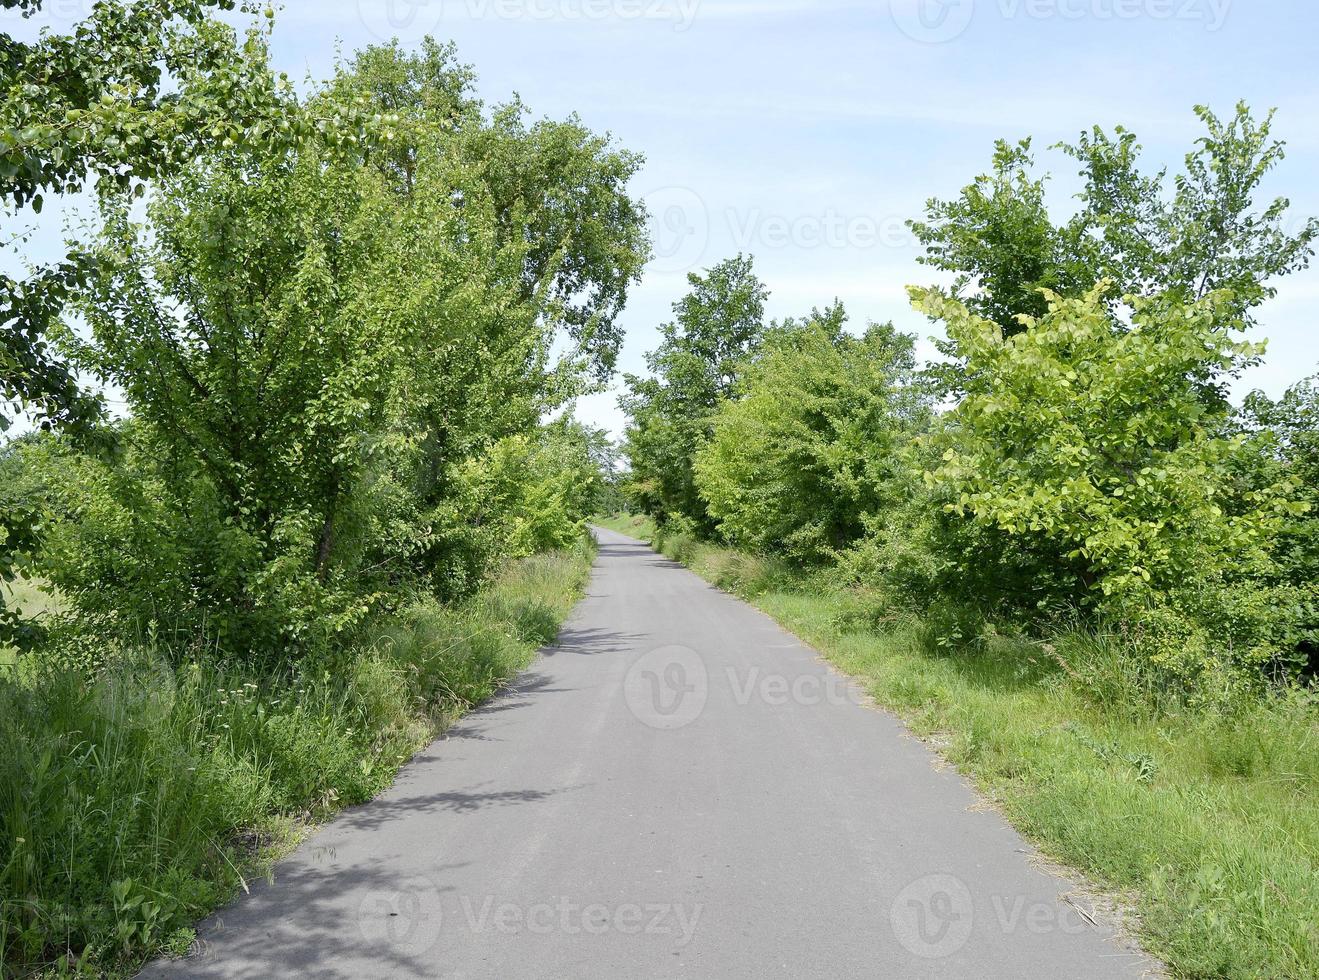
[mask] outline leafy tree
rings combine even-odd
[[[0,34],[0,197],[8,205],[40,214],[45,196],[91,188],[120,190],[171,174],[218,140],[233,145],[292,131],[298,120],[286,112],[292,89],[267,71],[263,38],[255,30],[241,43],[232,29],[211,18],[212,10],[235,8],[234,0],[145,0],[133,4],[97,3],[71,34],[44,33],[30,44]],[[85,285],[92,271],[90,254],[75,246],[62,262],[36,269],[25,281],[0,276],[0,431],[8,426],[15,407],[31,406],[47,425],[84,426],[96,417],[100,403],[80,390],[71,369],[50,348],[47,333],[71,295]],[[40,10],[42,0],[0,0],[0,6],[32,15]]]
[[[564,265],[601,244],[580,245],[575,223],[565,218],[550,261],[535,258],[551,229],[533,224],[535,139],[523,157],[525,189],[512,200],[494,158],[471,159],[468,145],[500,125],[475,113],[456,127],[450,113],[426,116],[427,106],[461,104],[468,72],[451,64],[451,51],[432,45],[414,60],[392,48],[369,50],[362,78],[351,65],[312,100],[315,114],[330,115],[335,104],[384,109],[382,139],[357,156],[310,142],[220,149],[164,181],[147,208],[149,235],[132,224],[122,202],[109,203],[96,280],[81,309],[92,330],[92,343],[69,342],[81,365],[123,388],[135,417],[125,458],[60,485],[64,514],[101,510],[115,535],[64,520],[52,576],[86,613],[133,631],[150,622],[192,637],[204,627],[226,650],[278,653],[310,646],[345,628],[403,584],[424,581],[444,597],[469,591],[504,548],[494,507],[475,472],[526,444],[541,415],[584,386],[590,357],[575,351],[556,363],[550,357],[559,338],[586,335],[557,293]],[[400,67],[427,89],[373,104],[371,72]],[[605,188],[631,159],[585,136],[581,154],[597,160]],[[639,268],[645,253],[639,225],[621,228],[614,268]],[[144,583],[145,554],[128,554],[139,544],[178,558],[177,573]],[[544,166],[537,204],[571,193],[552,158]],[[540,471],[503,466],[504,476],[541,480]],[[138,520],[157,530],[145,537],[121,531]],[[606,283],[603,303],[602,320],[618,297]],[[640,207],[618,204],[613,210],[641,221]],[[573,181],[589,184],[589,169],[581,159]],[[411,161],[404,182],[389,159]],[[596,345],[605,365],[613,355]]]
[[[955,275],[952,289],[974,312],[999,324],[1008,334],[1020,329],[1017,314],[1040,316],[1048,309],[1042,288],[1072,296],[1097,282],[1086,241],[1074,236],[1072,227],[1056,227],[1049,216],[1046,199],[1047,177],[1034,177],[1030,138],[1013,145],[1002,139],[996,142],[990,173],[979,176],[953,200],[930,199],[926,206],[926,220],[907,222],[927,252],[919,262]]]
[[[410,397],[398,428],[407,433],[408,451],[397,458],[397,479],[412,489],[415,550],[412,568],[431,577],[443,595],[467,589],[498,550],[488,534],[470,529],[481,509],[455,510],[454,501],[468,498],[467,461],[485,456],[496,441],[532,430],[539,421],[611,373],[622,338],[615,320],[648,255],[644,208],[625,188],[642,159],[591,132],[577,120],[528,122],[521,102],[495,108],[487,119],[472,94],[473,70],[457,61],[454,47],[427,40],[411,55],[394,44],[367,48],[341,67],[325,96],[331,103],[362,100],[390,112],[392,138],[369,149],[368,165],[381,171],[403,210],[411,216],[394,275],[401,316],[416,320],[412,343],[427,356],[412,358],[407,366]],[[450,208],[459,233],[468,217],[482,230],[484,247],[438,246],[431,224]]]
[[[1254,488],[1281,480],[1291,480],[1298,486],[1297,499],[1307,504],[1306,512],[1291,517],[1280,531],[1274,546],[1282,577],[1291,582],[1319,582],[1319,378],[1311,377],[1295,385],[1276,401],[1257,391],[1247,396],[1239,417],[1239,426],[1255,439],[1254,451],[1248,459],[1253,465],[1253,471],[1247,478],[1247,486]]]
[[[0,200],[15,213],[41,214],[46,196],[92,189],[99,194],[144,193],[144,181],[167,178],[218,142],[228,146],[296,140],[308,135],[355,143],[357,114],[350,108],[337,124],[293,113],[292,87],[267,69],[264,35],[254,27],[244,39],[211,16],[214,11],[235,9],[234,0],[142,0],[133,4],[97,3],[69,35],[46,32],[29,44],[0,33]],[[75,372],[51,343],[63,310],[97,275],[92,251],[72,242],[63,260],[32,269],[22,280],[0,273],[0,433],[9,427],[16,412],[30,409],[41,428],[61,428],[85,438],[96,436],[101,400],[80,387]],[[0,580],[9,580],[36,542],[38,515],[32,508],[0,507]],[[0,6],[31,16],[41,10],[41,0],[0,0]],[[0,603],[0,634],[22,631],[22,624]],[[242,4],[243,11],[256,12],[255,4]]]
[[[327,93],[331,106],[361,100],[389,114],[391,139],[374,143],[369,156],[405,198],[415,189],[420,170],[443,156],[458,159],[478,173],[495,213],[499,244],[524,243],[521,301],[552,308],[566,339],[573,340],[570,377],[583,367],[598,381],[611,374],[622,338],[617,319],[649,253],[644,206],[628,194],[626,186],[643,161],[639,155],[616,147],[609,136],[593,133],[577,119],[528,121],[528,109],[518,100],[494,108],[487,120],[473,92],[474,70],[457,61],[456,48],[426,37],[416,53],[405,53],[397,43],[368,47],[341,66]]]
[[[475,485],[479,487],[484,523],[493,526],[501,554],[520,556],[569,545],[582,534],[586,518],[599,512],[605,488],[605,475],[600,466],[600,454],[608,439],[604,430],[591,428],[568,416],[541,426],[531,433],[511,436],[495,444],[487,458],[475,461],[468,467]]]
[[[1217,291],[1223,294],[1236,326],[1254,326],[1253,310],[1276,293],[1274,279],[1307,267],[1319,229],[1319,218],[1310,218],[1294,236],[1284,227],[1290,201],[1280,196],[1257,210],[1255,199],[1267,174],[1284,159],[1285,144],[1271,138],[1273,111],[1257,123],[1245,102],[1237,104],[1234,117],[1225,122],[1203,105],[1194,108],[1206,131],[1185,159],[1184,172],[1174,177],[1172,198],[1162,197],[1166,169],[1146,178],[1135,169],[1140,149],[1134,135],[1119,126],[1111,138],[1099,128],[1060,148],[1080,163],[1085,188],[1081,195],[1082,208],[1071,224],[1071,234],[1096,240],[1095,279],[1112,278],[1123,294],[1166,295],[1188,304]]]
[[[21,436],[0,442],[0,642],[23,651],[33,648],[43,636],[38,623],[20,616],[19,611],[6,607],[4,591],[22,570],[31,564],[39,545],[39,534],[44,504],[42,484],[27,462],[28,455],[41,441],[43,433],[30,432]]]
[[[1288,232],[1286,198],[1255,204],[1265,177],[1283,159],[1284,145],[1271,137],[1272,113],[1258,123],[1243,103],[1226,122],[1201,106],[1195,109],[1206,130],[1178,175],[1142,173],[1135,135],[1119,127],[1112,136],[1097,128],[1060,148],[1081,165],[1080,209],[1062,225],[1052,222],[1046,207],[1044,179],[1033,176],[1029,142],[998,145],[992,175],[979,178],[954,202],[930,201],[925,221],[911,224],[927,247],[925,263],[955,275],[954,290],[964,302],[940,348],[949,360],[931,370],[944,391],[966,396],[946,421],[950,458],[930,465],[929,503],[948,510],[918,519],[910,507],[893,520],[875,522],[853,565],[879,570],[911,595],[944,595],[977,605],[1034,611],[1090,603],[1123,617],[1138,607],[1135,643],[1182,678],[1209,668],[1226,648],[1235,663],[1290,672],[1316,644],[1319,605],[1309,579],[1284,570],[1307,552],[1299,501],[1289,498],[1300,469],[1284,462],[1274,434],[1232,439],[1226,385],[1259,351],[1232,343],[1232,331],[1251,327],[1276,278],[1309,265],[1319,220]],[[948,301],[923,290],[921,308],[946,314]],[[897,547],[902,526],[918,529],[919,548]],[[988,323],[1007,339],[994,342]],[[1023,337],[1047,329],[1038,342]]]
[[[1254,324],[1253,310],[1274,294],[1273,278],[1307,267],[1319,229],[1319,218],[1290,235],[1284,224],[1289,201],[1279,197],[1258,210],[1254,201],[1263,179],[1284,157],[1284,144],[1271,138],[1272,112],[1258,123],[1243,102],[1226,123],[1202,105],[1194,110],[1207,129],[1167,192],[1167,170],[1147,175],[1138,170],[1140,147],[1132,133],[1119,126],[1111,136],[1098,127],[1059,148],[1081,165],[1080,210],[1066,222],[1056,226],[1047,211],[1046,178],[1032,176],[1031,142],[997,143],[991,173],[979,177],[953,201],[929,200],[925,220],[909,223],[927,250],[920,262],[955,275],[953,290],[973,312],[992,320],[1010,335],[1022,329],[1018,314],[1040,317],[1047,307],[1041,289],[1076,298],[1101,279],[1114,282],[1114,296],[1175,296],[1188,304],[1219,290],[1232,299],[1221,304],[1226,318],[1241,328]]]
[[[782,551],[801,560],[816,561],[852,544],[863,533],[867,518],[898,502],[903,447],[924,424],[929,412],[928,400],[914,381],[914,339],[887,325],[871,325],[861,338],[843,332],[846,316],[840,304],[800,322],[789,321],[768,331],[760,348],[743,369],[735,398],[723,402],[714,419],[713,438],[696,453],[697,484],[722,535],[733,543],[758,549]]]
[[[662,343],[646,357],[652,377],[625,376],[628,392],[620,401],[630,420],[625,447],[631,470],[631,492],[636,501],[658,516],[681,515],[708,529],[709,521],[694,478],[694,458],[701,444],[711,433],[712,417],[722,400],[733,394],[742,361],[757,348],[764,332],[763,313],[768,291],[755,275],[751,258],[737,255],[700,274],[688,273],[690,291],[673,306],[675,318],[661,326]]]
[[[1112,609],[1136,609],[1152,595],[1262,559],[1261,545],[1288,507],[1278,486],[1250,493],[1246,510],[1230,514],[1227,463],[1239,444],[1219,436],[1227,407],[1207,408],[1195,378],[1230,371],[1258,356],[1260,347],[1231,340],[1220,327],[1233,314],[1231,295],[1218,292],[1187,306],[1178,298],[1130,298],[1134,311],[1130,329],[1115,329],[1104,302],[1106,283],[1077,300],[1048,293],[1049,309],[1044,318],[1022,318],[1024,330],[1005,339],[1002,328],[935,290],[911,290],[917,308],[942,321],[967,360],[967,394],[950,415],[947,449],[926,479],[952,496],[948,509],[1027,544],[1044,542],[1038,553],[1057,555],[1045,569],[1081,603],[1102,602]]]
[[[147,210],[153,236],[144,239],[122,208],[109,208],[94,286],[81,307],[94,341],[78,347],[80,364],[123,389],[138,424],[130,429],[139,481],[157,486],[153,497],[194,575],[172,604],[157,596],[155,604],[172,625],[191,630],[207,615],[224,645],[279,648],[281,627],[296,617],[272,591],[307,593],[352,574],[352,564],[338,561],[368,459],[388,446],[384,436],[406,335],[396,322],[382,316],[376,291],[387,287],[395,218],[382,181],[354,168],[334,166],[307,150],[264,159],[222,153],[165,182]],[[58,583],[85,605],[99,603],[93,583],[56,569]]]

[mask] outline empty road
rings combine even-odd
[[[373,802],[344,811],[278,867],[276,878],[202,923],[198,956],[150,965],[144,975],[201,977],[696,978],[1107,978],[1148,976],[1155,966],[1102,926],[1088,923],[1065,898],[1072,886],[1040,869],[1027,844],[891,716],[864,705],[851,685],[765,616],[625,536],[600,530],[601,548],[590,589],[559,637],[508,692],[468,716],[403,770],[394,786]]]

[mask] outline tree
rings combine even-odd
[[[1055,227],[1048,213],[1046,199],[1047,177],[1032,177],[1031,139],[1025,139],[1014,145],[1002,140],[996,142],[991,171],[964,188],[957,200],[930,199],[926,206],[926,220],[907,222],[927,252],[918,262],[955,275],[951,291],[973,311],[999,324],[1007,334],[1020,330],[1017,314],[1042,315],[1047,309],[1042,288],[1072,296],[1097,282],[1086,242],[1074,236],[1072,227]]]
[[[955,275],[953,290],[973,312],[996,322],[1007,335],[1022,330],[1018,315],[1041,316],[1046,307],[1041,288],[1075,299],[1103,279],[1114,283],[1112,296],[1175,297],[1190,304],[1217,290],[1232,299],[1221,303],[1226,320],[1243,329],[1254,324],[1253,310],[1274,294],[1272,279],[1307,267],[1319,229],[1319,218],[1308,221],[1295,235],[1285,229],[1288,200],[1279,197],[1258,211],[1254,199],[1266,174],[1284,158],[1284,144],[1271,138],[1272,113],[1257,123],[1243,102],[1227,123],[1201,105],[1194,110],[1207,129],[1166,194],[1167,170],[1146,176],[1138,170],[1140,147],[1134,134],[1119,126],[1111,137],[1099,127],[1057,147],[1080,164],[1080,210],[1065,223],[1055,226],[1046,207],[1046,178],[1033,177],[1030,141],[997,143],[991,174],[979,177],[953,201],[929,200],[925,220],[908,223],[927,250],[921,262]]]
[[[1218,291],[1224,298],[1234,326],[1247,328],[1255,325],[1254,309],[1276,294],[1275,279],[1307,267],[1319,232],[1319,218],[1308,219],[1293,236],[1285,229],[1289,200],[1279,196],[1257,211],[1254,200],[1266,175],[1284,159],[1286,144],[1271,138],[1273,110],[1257,123],[1243,101],[1226,123],[1203,105],[1194,110],[1207,132],[1185,158],[1184,172],[1174,177],[1172,198],[1163,197],[1166,169],[1146,178],[1136,170],[1140,147],[1133,134],[1118,126],[1112,138],[1098,128],[1061,148],[1080,163],[1085,188],[1081,195],[1082,209],[1071,222],[1070,234],[1097,242],[1093,278],[1112,278],[1122,295],[1165,296],[1190,304]]]
[[[152,235],[144,237],[121,205],[107,205],[105,235],[96,253],[98,273],[81,308],[93,340],[76,346],[80,365],[123,389],[136,423],[127,432],[138,479],[122,485],[130,511],[136,481],[156,488],[152,496],[174,553],[193,571],[174,597],[163,597],[140,582],[126,583],[129,591],[152,596],[166,627],[190,631],[206,616],[227,649],[252,644],[276,651],[308,624],[292,614],[293,595],[338,589],[356,569],[343,553],[362,502],[357,491],[373,454],[383,452],[406,335],[398,322],[384,316],[378,290],[388,289],[396,222],[383,181],[304,148],[302,152],[255,155],[221,152],[164,181],[147,210]],[[128,598],[55,568],[59,583],[86,608]]]
[[[489,525],[500,541],[501,552],[516,557],[567,546],[580,539],[586,518],[599,512],[606,492],[605,474],[600,465],[600,456],[608,442],[606,433],[565,416],[542,425],[529,433],[514,435],[495,443],[487,457],[471,462],[467,471],[479,493],[483,525]]]
[[[1306,504],[1306,512],[1294,515],[1285,523],[1273,545],[1280,575],[1286,580],[1298,583],[1319,581],[1319,377],[1310,377],[1291,387],[1276,402],[1257,390],[1246,397],[1237,424],[1255,440],[1255,451],[1249,459],[1255,466],[1247,481],[1248,487],[1255,488],[1284,480],[1293,481],[1297,486],[1297,499]]]
[[[535,185],[535,144],[528,132],[521,191],[511,198],[497,161],[469,156],[470,145],[498,124],[473,113],[456,128],[451,113],[428,114],[430,105],[462,105],[467,76],[445,50],[433,45],[414,60],[391,48],[367,51],[370,72],[398,68],[425,89],[373,103],[374,81],[349,65],[309,102],[317,116],[382,109],[380,139],[351,154],[311,141],[217,148],[184,172],[162,180],[147,208],[148,231],[133,225],[124,201],[108,201],[96,277],[80,309],[92,331],[91,343],[68,341],[82,367],[123,388],[133,413],[124,458],[62,482],[63,514],[89,513],[89,494],[115,533],[83,535],[75,516],[56,523],[51,574],[82,610],[135,630],[150,622],[192,638],[204,629],[226,650],[274,655],[305,649],[344,629],[405,584],[427,585],[446,598],[472,590],[491,561],[505,553],[498,508],[482,498],[480,470],[529,441],[541,416],[586,384],[590,358],[573,351],[556,363],[551,357],[562,338],[586,337],[556,291],[565,263],[602,246],[569,220],[555,230],[535,224],[538,206],[571,193],[552,158]],[[613,270],[639,267],[645,255],[641,228],[620,227]],[[593,137],[582,137],[610,186],[622,157]],[[540,470],[503,466],[504,475],[540,480]],[[620,203],[612,209],[641,222],[640,207]],[[157,552],[155,578],[138,546]],[[601,316],[618,297],[606,283]],[[553,259],[536,259],[554,233]],[[407,180],[390,160],[408,162]],[[590,182],[584,162],[573,179]],[[147,536],[126,529],[149,523]]]
[[[481,508],[463,514],[453,503],[468,494],[467,461],[485,456],[500,439],[522,434],[611,373],[622,337],[615,320],[648,255],[645,208],[628,194],[626,185],[642,160],[573,119],[527,124],[527,109],[517,100],[486,115],[472,94],[473,70],[458,62],[454,47],[426,39],[417,53],[404,53],[397,44],[369,47],[341,66],[324,96],[330,103],[363,100],[390,112],[392,140],[370,146],[366,162],[383,174],[409,224],[398,259],[400,315],[413,323],[410,343],[421,355],[408,364],[410,398],[398,428],[407,434],[407,451],[396,458],[397,479],[411,489],[415,535],[414,571],[430,576],[444,595],[464,591],[498,552],[487,531],[472,530]],[[442,244],[431,225],[451,210],[456,234],[469,222],[482,233],[479,242]]]
[[[72,193],[88,188],[122,191],[176,171],[215,142],[238,143],[292,133],[298,121],[286,113],[292,88],[267,70],[263,38],[255,29],[240,43],[233,30],[208,16],[216,9],[234,9],[234,0],[146,0],[132,4],[98,3],[70,35],[44,33],[35,43],[22,43],[0,34],[0,196],[6,204],[40,214],[46,195]],[[85,428],[99,413],[99,400],[81,391],[69,366],[50,349],[49,332],[69,298],[85,285],[92,272],[90,253],[76,245],[61,262],[34,270],[24,281],[0,276],[0,431],[9,426],[14,409],[32,408],[42,425]],[[0,6],[30,15],[40,10],[42,0],[0,0]]]
[[[1236,316],[1231,295],[1219,291],[1186,306],[1178,294],[1165,298],[1127,297],[1134,311],[1129,329],[1116,329],[1106,308],[1104,283],[1077,300],[1046,293],[1050,308],[1043,318],[1022,317],[1023,331],[1006,338],[1000,326],[934,290],[911,290],[916,308],[942,321],[967,362],[967,394],[950,415],[945,452],[926,480],[949,494],[948,510],[1018,540],[1037,556],[1055,555],[1038,573],[1051,577],[1078,603],[1131,611],[1157,594],[1261,560],[1261,545],[1288,507],[1281,486],[1250,492],[1246,506],[1233,513],[1227,463],[1237,444],[1219,435],[1227,409],[1206,407],[1197,378],[1231,372],[1259,355],[1261,347],[1228,338],[1222,320]]]
[[[897,501],[902,447],[923,427],[929,412],[928,400],[914,381],[914,337],[896,332],[890,324],[870,326],[861,338],[843,332],[846,315],[838,304],[803,321],[790,321],[770,329],[758,351],[742,370],[736,397],[723,402],[713,421],[713,437],[696,454],[697,485],[724,537],[738,545],[783,552],[803,561],[819,561],[854,543],[864,531],[866,520]]]
[[[632,474],[631,491],[635,499],[658,516],[681,515],[708,529],[709,521],[694,480],[694,455],[711,432],[712,415],[722,401],[734,392],[741,362],[758,347],[764,330],[763,315],[768,292],[753,271],[752,259],[738,254],[701,274],[688,273],[689,293],[673,305],[675,318],[661,326],[662,343],[645,357],[652,377],[625,376],[628,392],[620,401],[630,420],[625,448]]]
[[[121,191],[173,172],[218,138],[235,143],[293,130],[283,111],[291,90],[267,71],[263,39],[254,29],[241,44],[232,30],[207,16],[215,9],[233,9],[233,0],[144,0],[133,4],[98,3],[70,35],[44,33],[35,43],[24,43],[0,33],[0,201],[17,212],[41,213],[46,195],[78,192],[85,187]],[[102,410],[100,399],[81,389],[74,370],[53,348],[51,334],[67,302],[87,286],[96,269],[90,251],[75,243],[61,261],[35,268],[22,280],[0,273],[0,433],[8,429],[16,412],[32,410],[40,428],[62,428],[84,437],[91,435]],[[0,505],[0,582],[10,581],[36,544],[39,515],[31,506]],[[0,598],[0,638],[21,639],[32,635]],[[40,11],[42,0],[0,0],[0,6],[29,16]]]
[[[454,44],[443,45],[428,36],[415,54],[405,53],[397,43],[368,47],[340,67],[328,91],[331,106],[362,99],[391,115],[391,140],[373,144],[369,160],[389,176],[396,191],[405,197],[413,191],[420,168],[437,165],[437,157],[456,157],[479,174],[497,216],[500,245],[524,241],[521,301],[554,309],[557,323],[574,345],[564,360],[575,361],[568,375],[576,378],[580,366],[598,382],[611,374],[622,338],[616,320],[649,254],[644,204],[627,194],[627,185],[644,158],[614,145],[610,136],[593,133],[577,119],[528,121],[529,111],[518,99],[494,108],[487,120],[473,92],[475,73],[458,61]]]

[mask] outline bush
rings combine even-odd
[[[904,482],[902,448],[928,420],[928,398],[914,382],[914,337],[895,332],[891,325],[872,325],[860,339],[842,332],[846,316],[838,306],[801,324],[790,321],[769,331],[759,351],[742,370],[738,397],[724,402],[714,419],[712,439],[696,453],[696,482],[722,537],[738,546],[781,553],[803,562],[819,563],[860,537],[868,518],[899,500]]]

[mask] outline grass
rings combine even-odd
[[[0,582],[0,596],[4,601],[4,606],[18,611],[24,616],[30,618],[39,618],[47,613],[59,611],[61,607],[60,599],[47,591],[43,582],[20,577],[9,583]],[[0,671],[16,662],[16,652],[11,648],[0,644]]]
[[[279,677],[248,674],[198,662],[174,670],[147,653],[116,663],[91,684],[83,673],[35,670],[0,682],[0,907],[1,974],[8,976],[43,970],[131,975],[150,954],[188,949],[194,921],[228,900],[297,839],[309,823],[376,794],[390,783],[402,764],[460,715],[492,694],[547,644],[586,584],[592,551],[584,541],[579,548],[515,562],[483,592],[457,607],[422,601],[379,624],[368,644],[302,664]]]
[[[722,587],[742,595],[865,684],[876,700],[902,717],[995,801],[1014,825],[1048,854],[1130,899],[1139,913],[1136,926],[1146,948],[1164,960],[1176,977],[1319,977],[1319,705],[1310,691],[1243,705],[1229,713],[1169,710],[1121,696],[1122,650],[1114,640],[1081,633],[1060,637],[1051,645],[986,632],[954,646],[940,642],[939,631],[917,616],[878,621],[867,598],[791,572],[769,561],[686,539],[661,541],[665,552]],[[647,519],[624,516],[599,521],[606,527],[653,541],[656,530]]]

